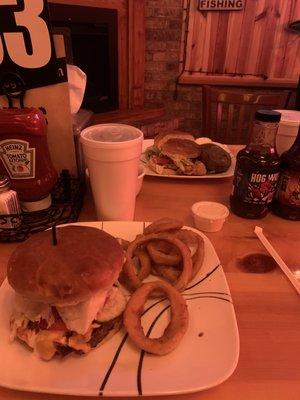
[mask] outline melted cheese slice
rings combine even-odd
[[[71,330],[83,335],[87,332],[92,322],[95,318],[98,312],[103,308],[105,301],[107,297],[108,291],[100,291],[95,295],[88,300],[84,302],[79,303],[75,305],[71,305],[63,307],[56,306],[56,308],[63,321],[69,330]]]
[[[35,335],[34,341],[34,345],[32,346],[42,359],[46,361],[50,360],[55,354],[56,352],[55,342],[61,343],[64,344],[66,340],[63,336],[63,332],[59,332],[53,331],[54,332],[44,331],[40,331],[39,333]]]

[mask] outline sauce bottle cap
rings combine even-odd
[[[257,110],[255,114],[255,119],[260,121],[269,122],[279,122],[281,117],[281,113],[277,111],[271,110]]]

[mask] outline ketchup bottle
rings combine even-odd
[[[54,186],[57,180],[57,174],[52,164],[47,143],[47,123],[43,114],[39,109],[31,108],[9,108],[11,109],[0,109],[0,173],[6,174],[10,177],[12,189],[17,192],[22,208],[26,211],[35,211],[48,208],[51,204],[51,197],[50,193]]]

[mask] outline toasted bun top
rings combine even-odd
[[[123,264],[123,251],[117,240],[112,236],[99,229],[95,228],[74,225],[74,226],[61,227],[56,229],[57,245],[53,245],[52,238],[52,231],[49,230],[35,234],[17,247],[9,259],[7,275],[9,284],[20,294],[32,300],[58,305],[64,305],[75,304],[88,299],[101,289],[109,289],[118,278]]]
[[[186,132],[176,131],[173,131],[169,132],[163,132],[157,135],[154,139],[154,144],[160,151],[164,143],[171,139],[183,139],[193,141],[195,140],[192,134]]]
[[[170,157],[175,156],[173,155],[181,156],[185,158],[197,158],[200,154],[200,148],[198,144],[194,141],[183,139],[172,138],[167,141],[162,145],[161,152],[166,155]]]

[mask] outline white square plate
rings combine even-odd
[[[239,337],[233,304],[224,273],[216,252],[207,237],[198,231],[193,230],[204,238],[205,246],[205,256],[203,266],[195,279],[184,292],[183,295],[187,301],[190,319],[188,330],[179,346],[171,353],[165,356],[153,356],[139,350],[131,343],[123,329],[102,346],[84,356],[70,356],[63,359],[54,359],[48,362],[42,361],[24,346],[17,342],[9,343],[9,320],[11,312],[13,292],[6,280],[0,288],[0,344],[1,364],[0,385],[8,388],[27,391],[84,396],[139,396],[180,394],[200,391],[220,384],[232,374],[238,362],[239,350]],[[168,304],[164,301],[152,300],[147,306],[157,303],[142,316],[143,327],[146,333],[153,326],[149,337],[162,334],[168,319],[167,312],[160,313]],[[137,234],[142,232],[145,224],[141,222],[88,222],[79,224],[102,228],[110,234],[132,241]]]
[[[192,176],[194,175],[161,175],[156,173],[148,167],[146,158],[144,154],[143,154],[146,149],[154,144],[154,139],[145,139],[143,142],[142,152],[141,159],[143,165],[145,169],[145,175],[150,176],[154,176],[162,178],[183,179],[209,179],[226,178],[233,177],[236,163],[236,159],[234,155],[230,152],[229,148],[225,145],[217,142],[213,142],[207,138],[200,138],[195,141],[200,144],[205,143],[210,143],[217,144],[229,153],[231,157],[231,164],[229,168],[226,172],[211,174]]]

